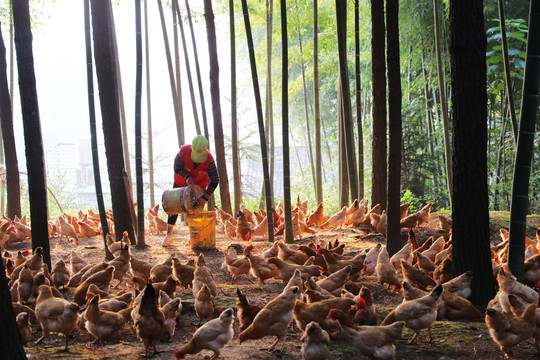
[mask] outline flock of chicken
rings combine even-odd
[[[217,296],[219,286],[202,252],[197,259],[173,254],[160,264],[152,264],[131,254],[127,232],[120,238],[108,237],[108,247],[115,256],[113,260],[96,264],[87,262],[73,250],[69,263],[61,259],[55,262],[51,272],[43,261],[40,247],[32,254],[19,251],[16,255],[5,250],[2,257],[8,277],[13,305],[23,344],[28,345],[33,330],[31,324],[39,321],[42,331],[38,344],[51,333],[64,333],[67,351],[69,335],[76,330],[89,333],[99,342],[111,340],[121,330],[132,329],[145,346],[145,356],[153,355],[159,342],[172,338],[181,319],[182,303],[177,290],[191,288],[194,299],[194,309],[201,325],[187,343],[173,353],[177,359],[209,349],[216,358],[234,336],[234,319],[238,318],[240,327],[239,342],[271,336],[276,338],[270,350],[286,337],[292,322],[303,332],[301,350],[303,358],[313,360],[329,358],[331,338],[340,331],[363,356],[373,359],[395,359],[395,342],[402,337],[404,326],[415,332],[409,343],[415,343],[423,328],[428,330],[427,342],[431,341],[431,327],[436,320],[479,321],[484,317],[467,299],[471,292],[472,273],[468,272],[452,279],[452,239],[430,238],[421,245],[416,241],[414,228],[428,222],[432,202],[417,212],[407,216],[408,204],[402,206],[402,228],[409,228],[409,240],[392,258],[382,244],[355,253],[337,241],[324,244],[315,237],[308,245],[292,246],[279,240],[265,250],[251,240],[238,255],[239,245],[229,246],[225,252],[222,268],[236,278],[243,275],[257,278],[262,289],[268,279],[278,279],[286,284],[281,293],[261,307],[250,303],[245,293],[237,289],[236,310],[219,308]],[[502,242],[492,247],[494,270],[500,290],[487,308],[485,319],[491,336],[507,357],[511,348],[532,337],[540,354],[540,313],[537,290],[516,281],[506,266],[508,247],[507,233],[501,229]],[[333,216],[325,217],[322,203],[309,217],[299,200],[293,210],[296,235],[315,232],[310,224],[320,228],[363,224],[369,218],[372,226],[381,233],[386,214],[376,206],[368,211],[366,201],[356,201]],[[266,214],[243,208],[236,218],[218,209],[217,216],[230,237],[246,240],[262,235],[256,230],[264,221]],[[403,293],[403,302],[381,319],[370,288],[363,283],[370,276],[375,277],[388,293],[395,290]],[[535,241],[528,238],[526,273],[527,282],[533,286],[540,282],[540,227]],[[279,205],[273,216],[277,236],[283,231],[283,205]],[[448,230],[449,219],[439,216],[440,227]],[[226,227],[234,227],[234,233]]]

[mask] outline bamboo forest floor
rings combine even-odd
[[[459,322],[437,321],[432,329],[433,341],[426,344],[427,331],[423,330],[417,344],[410,345],[406,342],[414,333],[405,327],[402,339],[396,342],[397,359],[504,359],[503,354],[490,336],[484,322]],[[103,345],[92,345],[93,337],[86,333],[78,331],[70,341],[68,354],[57,352],[65,345],[63,336],[50,335],[40,346],[33,345],[42,334],[38,324],[33,327],[31,345],[25,349],[29,359],[139,359],[144,357],[144,347],[136,337],[132,325],[121,331],[118,337]],[[244,277],[234,280],[222,270],[223,252],[234,241],[228,238],[218,225],[217,234],[217,249],[203,252],[219,289],[216,301],[219,307],[233,307],[236,301],[236,287],[240,288],[252,303],[262,306],[283,290],[284,283],[271,279],[262,287],[251,283]],[[281,351],[271,353],[260,349],[269,346],[275,339],[269,337],[254,341],[250,340],[240,345],[238,341],[239,327],[237,320],[234,325],[235,333],[233,340],[222,350],[220,359],[302,359],[300,345],[301,332],[295,325],[291,326],[285,340],[277,346]],[[185,226],[176,225],[174,233],[175,242],[171,248],[161,247],[162,234],[146,235],[147,249],[141,251],[132,246],[132,255],[157,264],[167,258],[171,253],[182,254],[188,258],[198,255],[189,247],[189,229]],[[170,342],[157,344],[159,352],[152,359],[174,359],[173,351],[187,342],[195,331],[198,320],[193,308],[194,297],[190,289],[177,291],[176,295],[182,297],[183,309],[180,322]],[[339,230],[320,230],[313,236],[297,240],[297,244],[307,244],[311,241],[333,241],[337,239],[346,244],[345,253],[354,253],[385,240],[378,235],[373,234],[370,227],[353,229],[347,228]],[[53,263],[60,259],[68,259],[71,251],[76,250],[86,262],[98,262],[104,259],[102,237],[80,238],[78,245],[65,239],[51,238],[51,254]],[[362,283],[372,290],[381,321],[388,312],[402,300],[402,295],[383,289],[375,276],[363,276]],[[355,348],[351,347],[341,333],[331,340],[331,354],[329,359],[364,359]],[[498,243],[500,239],[498,232],[500,227],[508,227],[508,213],[497,212],[491,215],[491,243]],[[432,214],[428,226],[416,230],[418,242],[422,242],[430,236],[447,235],[438,230],[437,214]],[[531,359],[536,352],[532,339],[522,343],[514,349],[512,359]],[[528,221],[528,235],[534,238],[534,231],[540,224],[540,216],[531,216]],[[271,244],[261,238],[254,238],[253,242],[259,254]],[[8,250],[23,250],[31,246],[28,242],[11,245]],[[211,351],[204,351],[196,355],[188,355],[186,359],[200,359],[207,355],[211,355]],[[68,299],[73,297],[73,289],[68,289],[64,294]],[[402,232],[404,242],[407,234]]]

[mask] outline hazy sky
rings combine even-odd
[[[89,130],[84,32],[83,0],[58,0],[45,6],[45,11],[48,16],[34,32],[33,48],[41,124],[45,151],[61,142],[75,142],[81,138],[89,138]],[[152,115],[155,155],[166,154],[172,158],[178,149],[168,73],[156,0],[148,3],[149,12]],[[134,1],[122,1],[114,7],[126,116],[130,136],[128,142],[134,143],[135,43]],[[230,105],[229,100],[229,50],[228,17],[217,15],[216,20],[219,53],[222,113],[224,122],[229,123]],[[209,89],[208,51],[205,22],[200,16],[199,22],[195,23],[198,53],[201,64],[201,76],[205,93],[206,111],[212,135],[212,111]],[[187,143],[196,134],[191,109],[191,105],[183,55],[181,50],[182,85],[186,138]],[[24,163],[24,141],[18,89],[16,87],[14,103],[14,124],[20,165]],[[172,16],[169,8],[164,7],[170,44],[172,50]],[[95,83],[96,113],[98,117],[98,137],[102,139],[97,83]],[[146,86],[143,81],[143,134],[146,134]],[[192,12],[202,13],[202,1],[190,1]],[[197,96],[199,116],[202,122],[194,64],[192,64],[192,75]],[[185,26],[189,52],[192,48],[189,28]],[[3,27],[4,39],[8,38],[7,29]],[[143,13],[143,37],[144,33],[144,17]],[[184,2],[180,1],[182,11]]]

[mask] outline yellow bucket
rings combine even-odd
[[[216,233],[215,229],[216,225],[215,211],[200,211],[202,212],[191,214],[187,214],[186,218],[190,232],[190,243],[192,249],[206,250],[215,249],[216,247]]]

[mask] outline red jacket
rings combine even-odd
[[[203,163],[199,164],[195,170],[194,168],[194,164],[191,158],[191,145],[185,145],[181,147],[182,155],[182,159],[184,166],[183,170],[191,176],[193,183],[198,185],[205,191],[209,181],[208,169],[210,163],[213,159],[212,155],[207,151],[207,160]],[[188,186],[188,185],[184,177],[183,177],[175,171],[174,177],[174,181],[178,186],[183,187]]]

